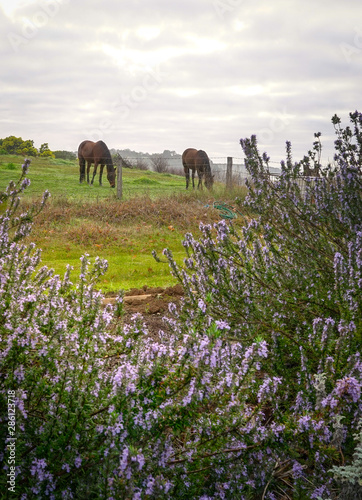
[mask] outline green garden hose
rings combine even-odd
[[[237,214],[242,215],[240,216],[244,217],[242,213],[233,207],[229,205],[228,205],[224,202],[214,202],[212,206],[214,208],[218,210],[219,212],[220,217],[224,219],[231,220],[237,218]],[[204,206],[207,208],[211,205],[208,204]]]
[[[223,202],[214,202],[213,204],[213,208],[217,209],[221,218],[229,220],[237,218],[237,214],[234,208],[230,206]]]

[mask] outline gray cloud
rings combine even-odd
[[[190,145],[204,149],[214,156],[242,156],[238,139],[256,133],[261,147],[277,162],[284,157],[285,140],[292,140],[296,159],[304,155],[313,142],[313,132],[321,131],[326,139],[326,160],[331,157],[333,136],[330,118],[336,111],[346,122],[349,113],[359,107],[362,54],[362,5],[356,0],[343,3],[332,0],[315,3],[298,0],[287,5],[279,0],[272,3],[262,0],[251,5],[243,0],[196,0],[173,3],[165,0],[131,1],[124,5],[114,0],[81,2],[73,0],[53,0],[31,1],[0,0],[0,46],[3,70],[0,79],[2,95],[0,137],[11,135],[34,139],[36,146],[48,141],[50,148],[76,150],[79,142],[86,138],[102,138],[111,147],[153,152],[169,149],[181,152]]]

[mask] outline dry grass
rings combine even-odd
[[[73,224],[68,230],[63,233],[64,239],[75,244],[83,247],[91,245],[102,247],[109,246],[119,241],[120,239],[120,232],[115,226],[107,224],[105,225],[92,222],[86,225],[82,224]]]
[[[207,223],[212,223],[219,219],[217,211],[203,202],[191,196],[181,195],[177,197],[164,197],[153,199],[147,196],[136,197],[125,201],[116,201],[80,202],[70,201],[65,198],[58,198],[50,201],[38,218],[38,223],[42,225],[70,224],[75,220],[84,219],[91,221],[111,224],[124,225],[146,222],[156,227],[168,226],[172,225],[180,230],[190,230],[190,228],[198,227],[200,221]]]

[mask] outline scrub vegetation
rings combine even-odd
[[[1,486],[9,498],[35,499],[44,498],[157,499],[243,499],[259,500],[312,499],[353,500],[361,498],[362,410],[361,397],[362,285],[362,199],[361,194],[362,114],[351,112],[351,126],[342,127],[337,115],[333,119],[337,134],[335,164],[323,171],[319,180],[309,180],[303,193],[295,180],[304,164],[319,168],[319,133],[312,149],[300,164],[292,161],[290,143],[279,182],[269,183],[267,155],[260,155],[255,136],[241,141],[252,179],[247,196],[239,209],[247,215],[241,228],[227,220],[202,224],[200,236],[187,231],[183,241],[185,262],[177,263],[169,249],[164,252],[175,280],[184,286],[185,298],[179,307],[171,306],[158,340],[150,336],[141,316],[135,315],[130,325],[123,322],[123,297],[120,293],[114,306],[101,307],[102,294],[94,288],[109,266],[105,260],[82,257],[80,272],[74,278],[69,267],[61,279],[40,263],[40,255],[33,244],[24,242],[31,230],[32,220],[41,208],[34,203],[19,215],[17,199],[28,185],[26,161],[23,180],[0,194],[3,207],[0,219],[0,318],[0,430],[3,444]],[[69,237],[79,239],[81,234],[75,230]]]

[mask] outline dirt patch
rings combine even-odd
[[[164,331],[168,328],[162,318],[168,314],[168,308],[170,303],[180,304],[179,303],[184,294],[182,286],[178,284],[172,287],[163,288],[159,287],[155,288],[150,288],[146,286],[140,289],[131,289],[125,294],[124,301],[124,308],[125,312],[124,321],[126,323],[130,320],[131,316],[137,313],[141,314],[150,334],[155,337],[158,336],[159,329]],[[106,296],[103,303],[114,303],[116,297],[112,296]]]
[[[178,303],[183,294],[183,289],[181,285],[176,285],[172,287],[162,288],[149,288],[145,286],[141,289],[132,289],[128,292],[127,292],[125,297],[126,309],[132,312],[138,312],[142,314],[160,314],[168,311],[168,306],[170,302]]]

